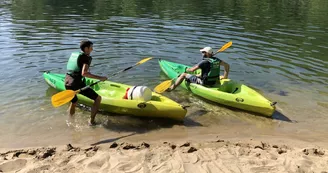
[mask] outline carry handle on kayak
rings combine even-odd
[[[76,94],[93,86],[97,84],[102,81],[99,80],[99,81],[93,83],[80,89],[75,91],[71,90],[65,90],[58,93],[52,96],[51,100],[54,107],[58,107],[71,101]],[[110,75],[111,77],[116,75],[122,72],[124,72],[136,66],[144,63],[151,59],[152,59],[152,57],[148,57],[143,59],[137,63],[129,67],[114,73],[111,75]]]
[[[172,83],[177,77],[174,78],[169,80],[167,80],[165,81],[156,86],[154,89],[155,92],[160,94],[161,93],[162,93],[168,89],[172,84]],[[214,54],[212,55],[218,54],[216,53],[222,52],[228,48],[232,45],[232,41],[231,41],[227,43],[223,46]]]

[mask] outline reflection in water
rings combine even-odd
[[[3,139],[11,137],[15,138],[25,135],[35,139],[42,139],[46,136],[74,134],[72,140],[81,141],[83,137],[90,139],[89,133],[94,133],[85,123],[90,113],[81,108],[74,121],[67,122],[66,106],[54,110],[50,103],[50,97],[57,92],[46,85],[39,71],[65,72],[66,62],[71,52],[78,50],[79,41],[84,38],[89,38],[95,43],[91,71],[97,74],[107,75],[129,66],[143,58],[151,56],[170,60],[191,65],[200,61],[199,49],[205,46],[210,46],[217,49],[230,40],[234,42],[231,47],[217,56],[231,64],[230,78],[238,80],[255,89],[270,99],[278,102],[278,112],[273,115],[273,120],[242,111],[207,102],[179,88],[176,92],[163,94],[188,107],[188,117],[183,124],[163,121],[139,119],[128,116],[118,117],[102,112],[98,116],[105,131],[95,130],[99,136],[112,132],[133,132],[148,133],[156,130],[171,129],[176,133],[174,127],[178,125],[181,129],[204,128],[213,129],[225,126],[255,127],[261,129],[268,129],[273,132],[292,131],[299,129],[310,129],[315,125],[317,130],[327,130],[328,90],[328,62],[326,56],[328,49],[326,45],[328,26],[328,0],[293,1],[223,0],[172,1],[118,0],[69,1],[60,0],[54,1],[46,0],[13,1],[5,0],[0,2],[0,43],[3,47],[0,59],[1,88],[0,93],[0,127],[7,130],[0,132]],[[152,60],[139,67],[110,79],[111,80],[132,85],[146,85],[152,88],[167,78],[160,70],[157,61]],[[281,122],[286,123],[284,128],[281,128]],[[4,145],[10,146],[10,140]],[[43,134],[40,129],[48,133]]]

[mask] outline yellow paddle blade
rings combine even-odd
[[[163,93],[165,91],[171,86],[173,79],[171,80],[167,80],[161,83],[154,88],[154,91],[157,93]]]
[[[149,58],[145,58],[140,61],[137,63],[135,64],[138,65],[142,64],[151,59],[153,58],[151,57],[147,57]]]
[[[232,41],[229,42],[225,44],[225,45],[221,47],[221,49],[217,51],[218,52],[216,53],[221,52],[225,50],[231,46],[232,45]]]
[[[76,92],[72,90],[65,90],[63,91],[58,93],[52,96],[51,100],[54,107],[58,107],[66,103],[70,102],[73,98],[75,96]]]

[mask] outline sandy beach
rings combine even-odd
[[[56,146],[39,147],[16,149],[1,149],[0,156],[0,172],[17,172],[21,173],[56,172],[115,172],[119,173],[128,172],[189,172],[187,173],[223,172],[227,173],[234,172],[238,173],[243,172],[308,172],[322,173],[328,172],[328,152],[327,148],[310,143],[294,140],[290,140],[282,143],[277,140],[235,139],[222,139],[218,136],[202,142],[169,140],[165,141],[151,141],[131,142],[123,140],[97,145],[77,145],[71,144]]]

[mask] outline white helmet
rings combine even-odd
[[[132,87],[128,90],[127,97],[129,100],[134,100],[147,101],[151,100],[152,94],[152,92],[148,87],[144,86],[134,86]]]

